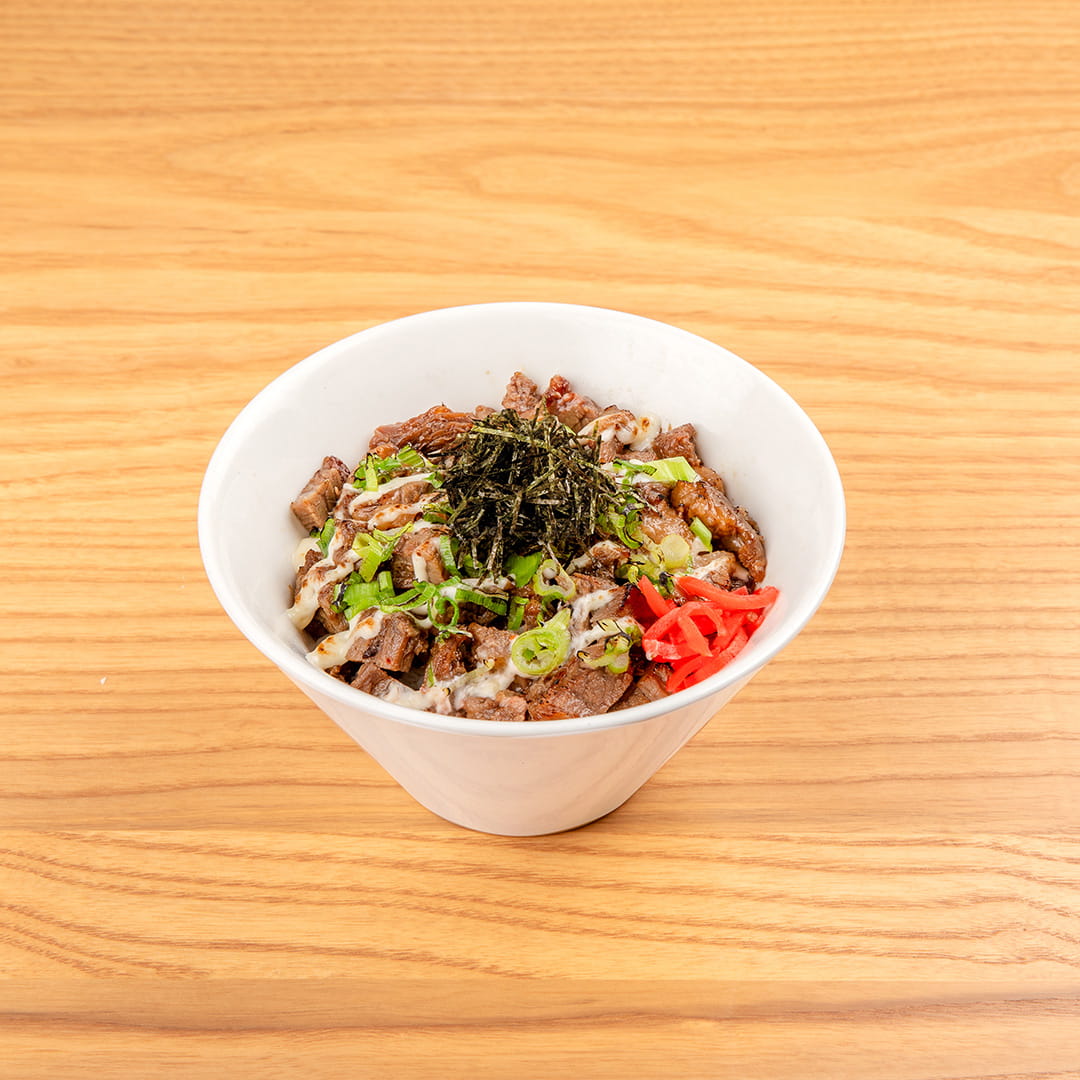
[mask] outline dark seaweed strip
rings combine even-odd
[[[443,488],[450,508],[448,525],[476,563],[492,575],[499,573],[507,555],[540,549],[561,561],[582,552],[596,532],[598,519],[607,512],[625,512],[630,494],[599,468],[597,444],[580,440],[574,432],[545,411],[532,419],[507,409],[476,424],[453,445]]]

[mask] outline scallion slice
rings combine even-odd
[[[544,675],[558,668],[566,659],[569,654],[571,639],[569,629],[571,609],[567,607],[562,609],[553,617],[534,629],[518,635],[511,645],[511,661],[516,669],[523,675],[534,678]]]
[[[513,555],[508,558],[504,565],[507,574],[513,579],[516,586],[522,588],[530,582],[544,560],[544,554],[541,550],[528,555]]]
[[[702,544],[706,551],[713,551],[713,540],[712,533],[700,518],[694,517],[690,523],[690,529]]]

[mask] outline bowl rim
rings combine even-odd
[[[531,738],[587,733],[636,724],[704,701],[747,680],[779,654],[806,626],[829,592],[841,562],[846,536],[846,507],[841,477],[830,448],[811,418],[786,390],[753,364],[715,342],[673,324],[615,309],[561,302],[523,300],[486,302],[430,309],[372,325],[318,349],[277,375],[246,403],[224,431],[207,463],[200,489],[197,514],[198,541],[206,575],[220,605],[242,635],[306,693],[326,697],[351,710],[371,713],[388,720],[451,734]],[[615,323],[644,324],[709,347],[764,381],[822,457],[831,513],[830,529],[831,545],[826,569],[799,608],[788,613],[786,627],[762,653],[738,656],[721,671],[698,684],[657,701],[604,714],[544,721],[491,721],[431,713],[384,701],[328,676],[296,654],[249,613],[228,579],[215,542],[214,504],[229,469],[230,460],[258,421],[265,404],[289,393],[289,388],[360,341],[391,334],[419,321],[462,318],[496,309],[502,312],[525,311],[606,319]]]

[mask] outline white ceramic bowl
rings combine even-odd
[[[199,504],[199,540],[208,578],[222,606],[243,634],[425,807],[446,819],[472,829],[504,835],[536,835],[564,830],[595,820],[621,805],[803,628],[825,597],[838,566],[844,541],[845,506],[837,468],[818,430],[790,396],[760,371],[716,344],[668,325],[622,312],[563,304],[522,302],[465,306],[422,313],[370,328],[320,350],[277,377],[244,408],[223,436],[207,468]],[[375,699],[319,671],[305,660],[306,644],[285,615],[294,573],[291,557],[302,532],[288,505],[327,453],[352,463],[362,458],[375,425],[405,419],[439,402],[460,410],[500,402],[508,377],[520,369],[543,385],[556,372],[603,405],[616,403],[674,425],[694,422],[703,459],[723,475],[734,501],[746,506],[763,530],[768,556],[767,582],[780,588],[780,600],[745,650],[724,670],[699,685],[658,702],[601,716],[542,722],[492,722],[425,713]]]

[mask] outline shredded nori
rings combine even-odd
[[[542,407],[535,417],[521,415],[509,408],[478,421],[452,446],[442,488],[449,505],[448,526],[475,564],[492,576],[500,574],[506,557],[541,550],[562,561],[582,553],[590,542],[603,515],[627,510],[628,491],[598,466],[599,443],[583,439]]]

